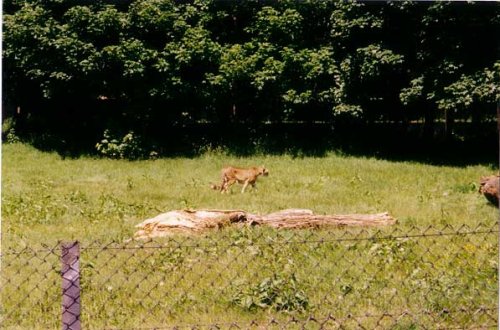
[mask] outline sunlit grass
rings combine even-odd
[[[264,213],[286,208],[309,208],[320,214],[366,213],[387,211],[399,220],[399,226],[461,224],[473,226],[478,223],[494,221],[498,213],[477,192],[479,177],[494,172],[486,166],[455,167],[433,166],[422,164],[340,156],[333,154],[320,158],[294,158],[290,156],[258,156],[243,158],[209,154],[198,158],[180,158],[138,161],[112,160],[87,158],[62,160],[57,154],[39,152],[26,145],[15,144],[3,146],[2,212],[4,231],[19,233],[33,241],[56,239],[77,239],[90,240],[101,238],[126,239],[133,234],[135,224],[164,211],[187,208],[242,209],[251,212]],[[237,186],[233,187],[233,194],[223,196],[208,188],[211,183],[218,183],[220,167],[231,164],[240,166],[265,165],[270,171],[270,177],[258,179],[258,190],[241,195]]]
[[[288,208],[309,208],[320,214],[371,213],[387,211],[398,220],[397,226],[381,229],[381,235],[424,232],[431,225],[438,230],[446,227],[491,228],[497,222],[498,211],[477,193],[479,177],[495,171],[487,166],[453,167],[345,156],[333,152],[324,157],[303,157],[258,155],[242,158],[211,151],[197,158],[171,158],[133,162],[92,158],[64,159],[54,153],[44,153],[22,144],[3,145],[2,188],[3,271],[2,314],[8,316],[2,325],[10,328],[58,328],[60,305],[57,280],[58,260],[51,252],[41,256],[37,251],[57,246],[57,240],[79,240],[84,248],[81,257],[83,318],[87,328],[127,327],[227,322],[253,322],[266,325],[269,319],[284,320],[292,316],[303,318],[310,314],[328,316],[332,311],[339,315],[378,315],[387,312],[401,313],[407,310],[420,313],[418,317],[400,319],[402,328],[418,326],[483,324],[491,319],[462,312],[458,317],[450,313],[456,307],[496,306],[498,255],[495,233],[476,236],[434,237],[379,241],[369,238],[377,229],[362,230],[358,229],[278,231],[267,228],[228,228],[202,236],[160,239],[161,249],[141,249],[142,243],[128,242],[130,249],[102,250],[112,241],[119,245],[134,235],[134,226],[143,220],[173,209],[241,209],[256,213],[266,213]],[[218,183],[220,169],[225,165],[249,166],[264,165],[271,171],[269,176],[258,180],[257,189],[241,195],[235,186],[232,194],[222,195],[210,189],[210,183]],[[306,309],[289,312],[251,306],[251,300],[280,289],[285,306]],[[351,327],[394,326],[393,320],[364,319],[353,323]],[[306,296],[307,305],[289,296],[289,292]],[[335,241],[341,237],[364,238],[359,241]],[[27,248],[22,255],[8,254]],[[18,293],[30,297],[25,300],[18,298]],[[441,315],[442,310],[450,310],[449,314]]]

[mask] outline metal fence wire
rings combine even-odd
[[[205,236],[177,236],[149,241],[109,242],[80,242],[79,257],[79,272],[81,313],[78,318],[83,329],[453,329],[496,328],[498,323],[498,224],[488,225],[481,224],[473,228],[467,226],[394,229],[380,231],[371,229],[309,230],[294,231],[248,228],[225,230]],[[1,293],[1,327],[7,329],[60,329],[62,308],[61,241],[49,246],[19,246],[8,248],[2,252]]]

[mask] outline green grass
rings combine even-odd
[[[251,212],[264,213],[286,208],[310,208],[319,214],[389,212],[399,220],[399,226],[418,226],[456,224],[475,225],[480,222],[494,222],[498,213],[477,192],[479,176],[494,173],[493,169],[481,165],[460,168],[432,166],[420,164],[338,156],[334,154],[320,158],[293,158],[289,156],[260,156],[241,158],[209,154],[199,158],[178,158],[130,162],[126,161],[87,158],[63,160],[55,153],[42,153],[24,144],[3,145],[2,182],[3,197],[2,202],[3,230],[28,237],[30,242],[40,242],[55,239],[69,239],[92,240],[100,238],[121,240],[132,236],[135,225],[144,219],[172,209],[199,208],[243,209]],[[268,178],[259,178],[257,191],[244,194],[235,186],[231,195],[220,195],[209,189],[210,182],[219,183],[220,167],[231,164],[245,166],[263,164],[271,170]]]
[[[273,318],[281,322],[292,317],[306,320],[308,315],[324,316],[325,328],[335,328],[335,321],[326,318],[331,313],[347,328],[371,327],[409,329],[418,327],[487,324],[496,322],[498,251],[495,233],[384,240],[372,238],[409,233],[418,234],[433,226],[427,233],[466,231],[476,228],[486,230],[495,226],[499,212],[477,193],[479,176],[496,172],[491,167],[475,165],[466,167],[434,166],[411,162],[393,162],[371,158],[353,157],[331,153],[324,157],[257,156],[238,158],[211,151],[197,158],[174,158],[131,162],[91,158],[61,159],[56,153],[43,153],[23,144],[7,144],[2,149],[2,221],[3,281],[2,300],[3,328],[58,328],[60,308],[57,255],[46,251],[60,240],[79,240],[85,248],[82,252],[83,321],[86,328],[154,326],[169,324],[256,323],[267,327]],[[282,231],[260,228],[229,228],[202,236],[161,239],[151,243],[121,243],[133,236],[135,224],[163,212],[182,208],[209,209],[242,209],[250,212],[265,213],[287,208],[309,208],[320,214],[371,213],[386,211],[399,220],[392,228]],[[222,195],[208,188],[211,183],[218,183],[220,168],[226,165],[246,166],[265,165],[270,171],[269,177],[258,179],[257,190],[242,195],[235,185],[233,194]],[[473,313],[479,306],[494,307],[494,311]],[[320,328],[320,322],[309,321],[305,328]],[[117,247],[129,249],[102,249],[111,242]],[[395,314],[384,318],[369,315]],[[364,318],[347,318],[348,314]]]

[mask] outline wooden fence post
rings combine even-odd
[[[62,276],[62,330],[81,330],[80,315],[80,275],[79,262],[80,254],[78,242],[70,242],[61,244],[62,252],[61,258],[62,268],[61,274]]]

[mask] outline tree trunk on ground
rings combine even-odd
[[[331,227],[360,226],[383,226],[396,224],[396,220],[387,213],[371,214],[322,215],[315,215],[312,210],[302,209],[289,209],[265,215],[258,215],[252,214],[239,210],[176,210],[161,214],[153,218],[144,221],[135,227],[140,229],[135,233],[134,238],[139,239],[167,236],[174,234],[185,233],[199,233],[228,226],[235,223],[251,225],[256,225],[267,226],[280,229],[289,229]]]

